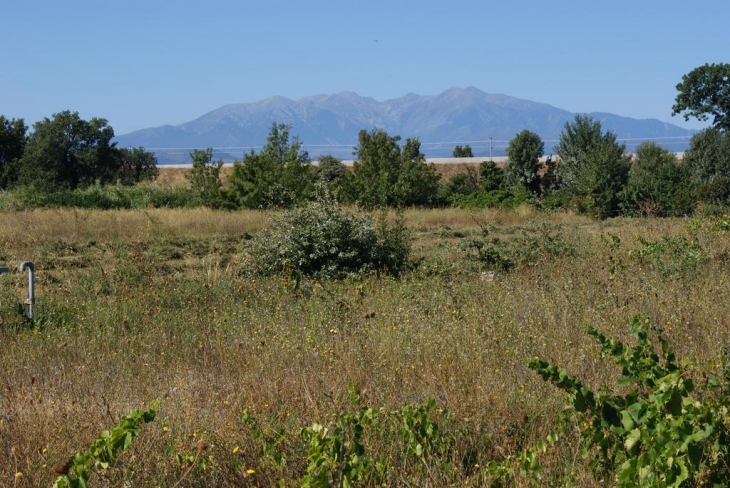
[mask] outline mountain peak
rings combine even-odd
[[[157,153],[161,163],[171,161],[156,148],[228,148],[236,154],[264,145],[272,122],[292,124],[292,134],[298,136],[313,157],[328,153],[349,160],[359,131],[381,128],[394,135],[420,138],[425,155],[432,157],[449,156],[455,145],[469,143],[477,156],[489,154],[490,140],[498,154],[504,151],[509,140],[525,128],[535,132],[545,140],[557,140],[566,122],[573,121],[574,113],[545,104],[499,94],[489,94],[472,85],[465,88],[451,88],[438,95],[420,95],[412,93],[384,101],[363,97],[352,91],[316,95],[294,100],[281,96],[273,96],[257,102],[225,105],[185,124],[140,130],[116,138],[120,146],[143,146]],[[654,138],[672,150],[683,150],[693,132],[656,120],[642,121],[611,114],[599,114],[604,130],[614,131],[619,138],[638,140]],[[185,161],[188,152],[178,151]]]

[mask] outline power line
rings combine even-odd
[[[506,147],[509,143],[511,139],[487,139],[483,140],[451,141],[420,142],[422,147],[449,147],[457,145],[479,145],[476,147],[487,147],[494,146],[495,148]],[[664,141],[678,143],[691,139],[692,136],[657,136],[659,137],[623,138],[615,139],[620,142],[649,141]],[[309,144],[301,143],[302,149],[315,148],[353,148],[357,147],[357,143],[347,144]],[[257,149],[263,148],[265,145],[249,145],[245,146],[213,146],[212,149],[219,151],[229,151]],[[145,149],[152,151],[191,151],[197,149],[203,146],[195,147],[145,147]],[[544,139],[543,142],[548,143],[555,143],[561,141],[558,139]]]

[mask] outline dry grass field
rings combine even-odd
[[[168,188],[178,186],[187,185],[188,183],[184,176],[189,170],[188,168],[172,167],[167,167],[161,166],[159,176],[155,182],[155,184],[164,188]],[[447,179],[454,174],[465,171],[467,166],[478,170],[478,164],[435,164],[436,172],[441,175],[442,179]],[[224,183],[224,185],[232,171],[232,166],[224,166],[221,170],[221,178]]]
[[[326,281],[305,278],[295,284],[289,276],[260,277],[249,274],[248,240],[269,223],[270,214],[255,211],[167,210],[112,211],[44,210],[0,213],[0,263],[13,269],[0,277],[0,486],[50,486],[57,475],[53,470],[132,410],[160,400],[158,414],[111,469],[92,476],[94,486],[298,486],[308,467],[308,444],[299,431],[315,423],[333,427],[343,413],[368,405],[385,417],[409,418],[403,408],[435,400],[432,418],[440,433],[428,455],[410,456],[399,430],[367,428],[362,441],[380,460],[386,486],[487,486],[493,481],[485,466],[535,443],[554,429],[565,404],[565,397],[526,366],[536,356],[555,362],[593,387],[610,384],[618,375],[614,367],[598,359],[599,346],[582,331],[590,323],[611,337],[626,339],[632,318],[638,315],[662,327],[671,346],[696,374],[718,370],[722,347],[730,342],[730,283],[727,272],[730,238],[724,219],[619,219],[599,222],[567,214],[540,214],[526,207],[517,211],[411,210],[404,217],[414,236],[413,268],[398,278],[374,274]],[[600,486],[611,483],[594,479],[570,433],[542,458],[542,480],[517,472],[514,486]],[[486,275],[488,264],[473,253],[475,239],[502,241],[515,263],[511,270]],[[17,306],[26,294],[26,276],[14,269],[24,260],[36,262],[37,316],[34,324],[25,322]],[[163,170],[159,184],[171,185],[181,181],[180,171]]]

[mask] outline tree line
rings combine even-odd
[[[155,178],[158,174],[157,161],[153,154],[141,148],[118,148],[112,140],[114,136],[113,128],[102,118],[82,119],[77,112],[63,111],[33,124],[33,132],[29,134],[23,119],[8,119],[0,114],[0,189],[5,190],[21,187],[30,187],[41,192],[49,192],[87,187],[96,183],[103,184],[116,183],[128,185]]]
[[[390,135],[383,129],[361,130],[353,153],[356,160],[351,169],[330,155],[321,156],[315,166],[289,125],[272,123],[265,146],[258,152],[252,150],[235,163],[225,186],[221,175],[222,161],[213,161],[212,149],[192,151],[187,193],[152,201],[154,205],[183,206],[204,205],[216,208],[269,208],[292,207],[315,197],[317,187],[325,187],[342,202],[368,207],[454,206],[463,207],[513,206],[528,203],[547,208],[568,208],[604,217],[619,215],[684,215],[692,212],[698,202],[726,205],[730,198],[730,64],[706,64],[683,77],[672,113],[705,120],[712,116],[712,126],[693,136],[681,162],[674,154],[650,142],[642,144],[632,156],[612,131],[604,131],[600,122],[582,114],[566,124],[552,155],[544,162],[545,146],[539,135],[524,129],[509,142],[505,167],[486,160],[476,167],[464,165],[462,171],[442,180],[433,164],[427,164],[418,139]],[[117,148],[113,142],[114,132],[105,119],[82,120],[77,113],[65,111],[36,123],[30,136],[23,120],[0,118],[0,190],[25,189],[26,193],[46,194],[74,191],[111,184],[123,186],[154,179],[158,173],[154,155],[141,148]],[[455,146],[454,157],[473,157],[470,146]]]

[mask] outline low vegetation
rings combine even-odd
[[[51,486],[76,454],[89,454],[88,485],[204,486],[339,485],[410,485],[605,486],[650,475],[641,460],[664,459],[651,465],[689,487],[714,478],[724,458],[724,414],[712,402],[724,401],[724,346],[730,342],[730,285],[726,272],[730,235],[726,217],[596,220],[522,207],[518,210],[405,210],[402,223],[412,236],[408,265],[398,277],[371,269],[336,274],[336,280],[298,271],[294,262],[277,273],[261,273],[252,265],[254,241],[287,214],[271,211],[42,209],[1,213],[0,262],[11,267],[24,259],[36,262],[38,300],[34,322],[27,322],[19,305],[26,292],[25,276],[16,270],[0,276],[0,336],[5,348],[0,360],[0,480],[8,486]],[[130,436],[108,465],[91,452],[133,413],[159,400],[154,420]],[[622,422],[620,431],[603,416],[605,402],[630,413],[645,407],[630,428]],[[601,360],[601,351],[622,361],[639,361],[624,373]],[[683,421],[678,437],[656,445],[656,429],[671,429]],[[591,391],[593,403],[583,411],[575,395]],[[658,395],[675,391],[667,411]],[[599,343],[584,333],[586,323],[594,326]],[[626,467],[623,460],[635,454],[636,464]],[[695,457],[696,447],[714,458]],[[645,320],[662,333],[654,337]],[[392,212],[387,225],[399,225]]]

